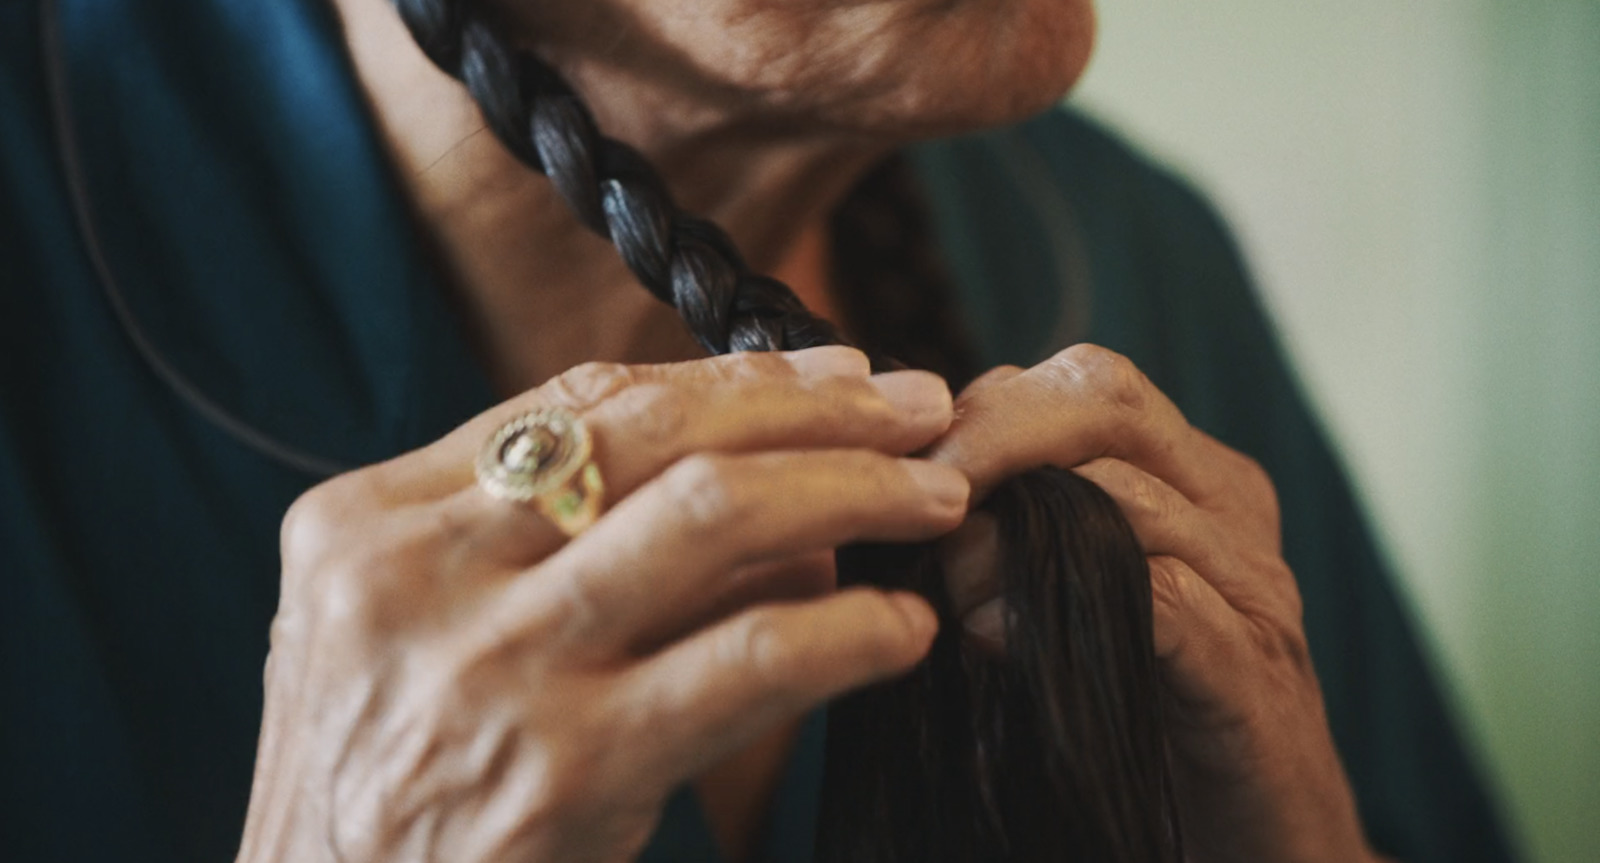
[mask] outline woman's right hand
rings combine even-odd
[[[955,469],[901,457],[932,442],[951,422],[950,396],[941,380],[917,371],[869,377],[865,357],[847,348],[827,348],[782,355],[738,355],[664,366],[583,365],[480,416],[430,447],[323,483],[298,501],[284,521],[282,594],[266,670],[266,707],[241,861],[621,861],[639,853],[671,791],[769,730],[850,689],[904,672],[922,658],[937,627],[931,610],[916,596],[832,588],[831,549],[858,540],[914,541],[950,531],[965,515],[968,483]],[[584,417],[613,505],[589,530],[569,541],[533,510],[494,499],[474,485],[476,451],[502,423],[537,405],[560,405]]]

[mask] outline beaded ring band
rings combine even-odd
[[[603,510],[604,484],[598,467],[592,460],[593,441],[583,421],[569,410],[544,406],[521,415],[503,424],[482,448],[474,465],[478,485],[490,495],[503,500],[531,505],[571,538],[594,524]]]

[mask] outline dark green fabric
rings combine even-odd
[[[918,156],[970,306],[990,311],[975,318],[996,327],[985,340],[991,361],[1030,365],[1066,345],[1051,335],[1075,333],[1129,356],[1198,426],[1261,462],[1277,484],[1282,510],[1285,555],[1302,589],[1308,635],[1336,739],[1357,793],[1365,825],[1377,848],[1407,861],[1491,861],[1511,859],[1508,843],[1480,777],[1467,756],[1416,636],[1345,477],[1286,362],[1235,246],[1214,211],[1181,182],[1149,165],[1083,117],[1057,111],[1014,130],[922,147]],[[1019,210],[1033,214],[1026,251],[973,227],[1015,224]],[[1037,239],[1044,222],[1059,254],[1048,255]]]
[[[233,420],[285,448],[343,465],[366,463],[421,445],[490,403],[490,391],[425,263],[351,76],[330,12],[315,0],[61,0],[56,6],[64,87],[53,100],[41,34],[43,0],[0,0],[0,859],[24,861],[212,861],[231,858],[242,823],[261,705],[261,665],[277,592],[276,526],[289,502],[317,478],[242,442],[174,390],[173,372]],[[1263,461],[1283,493],[1287,550],[1306,592],[1308,625],[1335,728],[1375,839],[1412,861],[1506,860],[1497,829],[1338,467],[1295,387],[1225,231],[1202,202],[1080,118],[1057,112],[1011,131],[922,148],[918,154],[975,328],[995,361],[1027,362],[1082,334],[1129,354],[1205,428]],[[823,724],[814,718],[780,792],[766,857],[778,863],[809,858]],[[73,128],[90,217],[116,289],[138,327],[119,319],[74,211],[54,110]],[[674,799],[647,860],[713,860],[709,836],[691,797]],[[158,376],[130,333],[142,335],[172,373]]]

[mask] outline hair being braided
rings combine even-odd
[[[1174,863],[1181,858],[1152,640],[1150,579],[1141,548],[1113,501],[1097,487],[1067,470],[1047,469],[1009,481],[980,505],[1002,524],[1002,588],[1008,609],[1005,658],[992,658],[965,647],[933,546],[869,546],[840,551],[840,581],[916,590],[932,602],[943,624],[927,661],[908,677],[844,698],[831,707],[818,860],[856,863],[1096,860],[1111,863]],[[601,135],[583,101],[549,66],[503,39],[483,0],[393,0],[416,40],[434,64],[466,85],[494,134],[518,159],[545,175],[583,224],[611,241],[642,285],[677,310],[707,352],[791,350],[843,342],[836,328],[810,313],[785,284],[751,271],[723,230],[678,208],[654,169],[632,147]],[[866,179],[832,223],[854,286],[843,302],[863,320],[862,335],[959,382],[970,378],[974,364],[947,312],[930,299],[944,288],[918,242],[887,250],[860,226],[888,217],[919,231],[904,164],[893,161]],[[901,320],[944,335],[943,353],[901,339]],[[901,282],[900,303],[890,301],[861,282]],[[877,257],[895,266],[860,267]]]

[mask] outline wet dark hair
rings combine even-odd
[[[1175,863],[1182,858],[1153,642],[1149,574],[1141,547],[1112,499],[1095,485],[1064,469],[1042,469],[1007,481],[979,505],[1000,523],[1001,588],[1007,607],[1004,656],[994,657],[965,643],[934,545],[857,547],[840,551],[840,582],[917,591],[930,600],[943,622],[928,659],[906,677],[842,698],[831,707],[817,860],[833,863],[955,863],[1090,860],[1105,863]],[[792,350],[844,342],[835,327],[812,314],[785,284],[751,271],[723,230],[678,208],[652,167],[631,147],[601,135],[583,101],[551,67],[506,40],[482,0],[394,0],[402,17],[428,58],[466,86],[498,139],[524,163],[547,176],[583,224],[610,240],[641,284],[675,309],[708,352]],[[929,296],[948,293],[918,242],[887,250],[864,232],[837,234],[836,273],[846,280],[845,307],[861,315],[868,346],[903,328],[873,327],[876,280],[900,281],[902,291]],[[949,315],[892,301],[883,307],[927,321],[944,350],[891,343],[903,359],[932,367],[958,384],[970,378],[974,363]],[[868,204],[916,221],[904,164],[892,161],[863,181],[832,222],[837,233]],[[911,224],[911,234],[927,237],[926,225]]]

